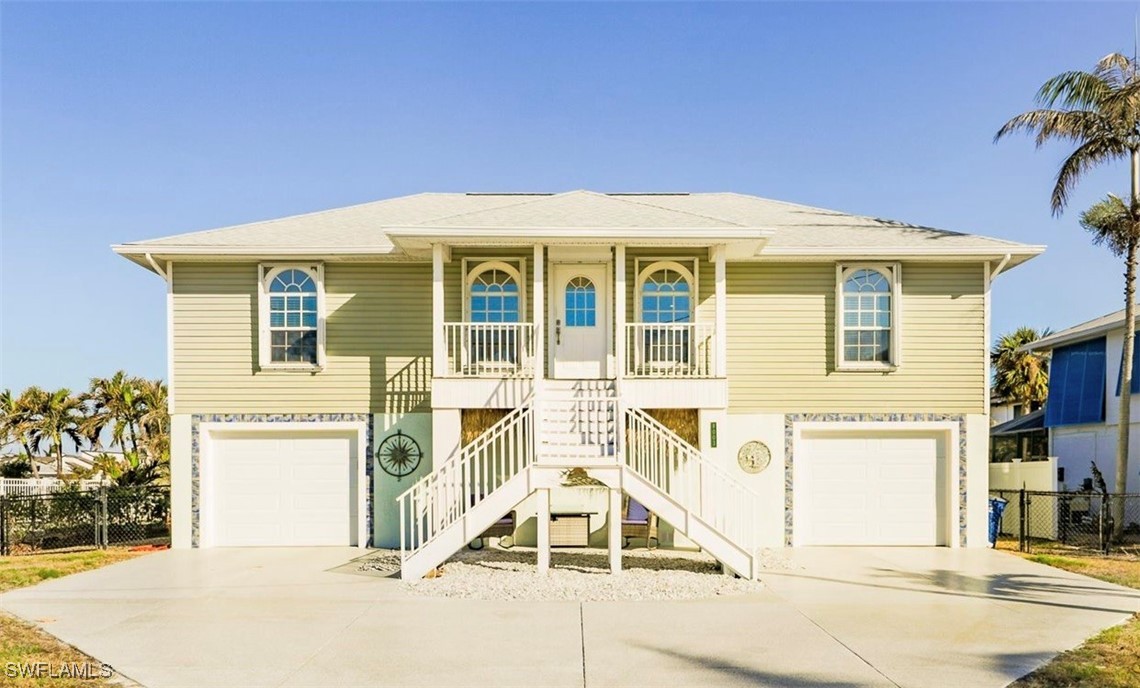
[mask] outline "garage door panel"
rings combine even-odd
[[[895,435],[829,437],[821,434],[802,439],[797,449],[795,490],[797,543],[812,545],[939,545],[938,441],[931,436]]]
[[[285,438],[253,434],[242,436],[236,434],[215,439],[211,456],[214,478],[211,511],[216,544],[223,546],[259,546],[350,545],[353,539],[353,440],[346,436],[303,435]]]

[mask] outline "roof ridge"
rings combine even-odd
[[[578,192],[576,191],[567,191],[547,195],[535,196],[527,196],[525,200],[517,202],[510,202],[500,205],[491,206],[484,208],[470,209],[457,213],[435,217],[418,222],[412,223],[412,226],[421,227],[426,226],[431,227],[430,222],[439,222],[467,215],[479,213],[484,211],[499,210],[527,205],[559,197]],[[511,198],[521,198],[518,196],[512,196]]]
[[[583,190],[587,193],[626,203],[648,207],[675,213],[687,215],[713,221],[725,223],[738,227],[746,228],[750,225],[745,225],[728,219],[682,209],[672,208],[641,200],[634,200],[627,196],[619,196]]]

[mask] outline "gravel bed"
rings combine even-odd
[[[552,552],[552,567],[547,577],[536,575],[535,548],[516,547],[508,550],[489,547],[480,551],[463,550],[443,564],[435,577],[401,584],[413,595],[468,599],[545,601],[556,600],[594,601],[613,600],[680,600],[755,593],[763,589],[763,583],[724,575],[715,560],[705,553],[676,550],[631,550],[622,552],[622,571],[615,575],[609,573],[607,551],[594,549],[557,549]],[[389,573],[399,569],[399,552],[378,551],[358,562],[360,571]],[[780,554],[766,549],[760,556],[762,569],[787,569],[790,565]]]

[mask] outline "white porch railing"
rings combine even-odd
[[[715,325],[711,323],[626,323],[626,377],[678,378],[711,378],[716,376],[716,338]]]
[[[443,324],[447,361],[447,376],[470,377],[532,377],[534,370],[534,323],[488,323],[455,322]]]
[[[520,407],[510,413],[461,450],[458,457],[439,466],[430,474],[420,479],[397,498],[399,518],[402,561],[406,561],[448,528],[455,524],[496,490],[531,464],[534,456],[534,416],[531,407]]]
[[[71,485],[78,484],[79,490],[89,490],[96,489],[107,483],[99,480],[90,480],[66,481],[53,478],[25,479],[0,478],[0,497],[32,495],[53,493],[67,488]]]
[[[659,422],[640,409],[627,409],[626,416],[628,425],[624,459],[627,466],[700,519],[745,550],[752,551],[756,545],[757,511],[759,495],[735,479],[724,469],[704,458],[700,452]]]

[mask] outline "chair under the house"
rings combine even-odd
[[[645,539],[646,550],[659,546],[658,533],[658,516],[637,501],[627,496],[624,505],[621,528],[623,540],[623,548],[629,546],[633,539]]]

